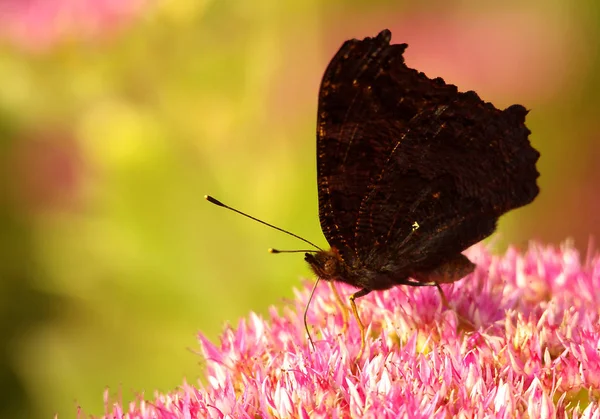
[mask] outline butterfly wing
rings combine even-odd
[[[389,48],[390,31],[383,31],[375,38],[367,38],[363,41],[353,40],[345,42],[331,61],[324,74],[320,88],[317,129],[317,161],[320,221],[323,232],[330,245],[336,248],[347,264],[351,264],[356,258],[355,227],[358,219],[361,202],[366,195],[373,179],[384,165],[387,158],[386,153],[394,140],[369,127],[369,120],[378,113],[367,86],[354,84],[355,80],[376,80],[379,69],[380,56],[385,48]],[[397,49],[400,56],[405,45],[391,47]]]
[[[347,41],[332,60],[323,77],[319,102],[317,152],[320,218],[323,231],[330,244],[338,249],[348,264],[356,262],[379,269],[386,268],[398,270],[431,268],[491,234],[499,216],[509,210],[530,203],[538,193],[536,162],[540,154],[528,143],[529,131],[524,124],[526,110],[518,104],[501,111],[483,101],[473,92],[459,93],[455,86],[446,84],[439,78],[433,80],[405,65],[402,55],[407,45],[388,45],[392,35],[386,30],[374,38]]]

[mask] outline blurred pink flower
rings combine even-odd
[[[596,50],[586,40],[586,35],[580,21],[560,7],[532,8],[522,2],[491,2],[476,8],[472,2],[435,2],[426,7],[407,8],[400,7],[390,15],[389,9],[367,17],[363,13],[347,16],[337,25],[332,25],[324,38],[327,43],[326,49],[333,55],[344,38],[372,36],[382,29],[381,22],[395,22],[387,26],[393,33],[392,43],[405,43],[409,45],[404,56],[408,66],[423,72],[431,78],[441,77],[448,83],[457,85],[461,91],[474,90],[501,109],[517,101],[537,110],[543,102],[560,100],[562,94],[572,89],[581,89],[578,85],[593,69],[591,57],[595,56]],[[283,85],[288,84],[289,77],[283,76]]]
[[[550,100],[572,84],[572,79],[585,76],[589,64],[585,53],[581,52],[582,34],[566,16],[551,11],[543,12],[516,3],[512,6],[499,3],[497,9],[485,9],[479,12],[467,8],[461,12],[441,14],[416,13],[406,18],[392,28],[393,42],[405,42],[409,44],[406,54],[407,64],[424,72],[430,77],[440,76],[449,83],[456,84],[461,91],[475,90],[483,97],[501,107],[509,106],[517,100],[531,106]]]
[[[69,133],[59,129],[55,130],[49,129],[44,131],[38,131],[27,134],[15,141],[9,153],[9,163],[4,169],[11,188],[11,195],[17,205],[22,209],[35,211],[62,210],[76,210],[80,207],[85,179],[89,174],[89,169],[86,165],[76,138]]]
[[[6,38],[11,42],[30,50],[43,50],[62,40],[86,38],[95,38],[111,32],[125,22],[138,15],[148,0],[4,0],[0,4],[0,37]]]
[[[328,288],[324,285],[318,289],[310,310],[309,322],[315,329],[316,351],[311,351],[307,343],[301,314],[307,300],[309,287],[298,291],[293,306],[279,310],[271,308],[268,320],[252,313],[235,328],[227,326],[217,346],[200,334],[200,343],[206,362],[207,385],[185,385],[171,394],[159,394],[151,401],[141,400],[126,407],[106,402],[106,418],[247,418],[266,417],[293,418],[499,417],[600,417],[598,397],[600,393],[600,257],[589,258],[583,265],[576,250],[567,245],[557,249],[533,243],[524,255],[512,247],[503,257],[492,256],[482,244],[466,251],[478,267],[475,272],[459,282],[444,288],[452,309],[444,309],[435,288],[416,288],[397,287],[387,291],[373,293],[358,301],[362,319],[369,327],[366,352],[356,365],[354,359],[360,347],[359,329],[353,320],[345,334],[341,336],[342,317]],[[352,287],[338,286],[347,295]]]

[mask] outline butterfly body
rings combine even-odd
[[[380,267],[376,270],[361,265],[357,263],[353,265],[347,265],[335,248],[330,249],[332,250],[305,254],[305,259],[309,264],[316,276],[323,280],[342,282],[360,288],[366,288],[372,290],[384,290],[392,287],[396,285],[409,284],[409,274],[398,269],[392,264]]]
[[[408,285],[417,286],[455,282],[472,272],[476,266],[461,254],[429,271],[412,271],[404,269],[405,263],[396,264],[393,259],[381,266],[377,270],[355,264],[351,266],[347,265],[334,247],[328,251],[322,251],[305,254],[305,259],[317,277],[322,280],[342,282],[362,289],[366,289],[370,291],[385,290],[397,285]]]

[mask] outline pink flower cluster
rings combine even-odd
[[[317,350],[310,350],[303,326],[302,313],[308,297],[309,287],[297,292],[295,301],[280,312],[272,307],[268,320],[252,314],[235,328],[227,326],[218,346],[199,335],[206,364],[207,384],[194,386],[186,384],[172,394],[158,395],[154,400],[133,402],[128,409],[107,402],[105,418],[349,418],[512,417],[547,418],[555,417],[600,418],[600,256],[590,257],[582,263],[576,250],[566,244],[560,249],[533,244],[524,255],[512,248],[502,257],[492,256],[482,244],[469,249],[467,255],[478,266],[475,272],[457,283],[443,286],[451,308],[443,308],[437,289],[399,287],[383,292],[375,292],[357,301],[362,320],[369,327],[365,352],[360,360],[354,360],[360,348],[359,329],[351,317],[348,330],[342,335],[343,318],[327,285],[320,286],[311,305],[309,319]],[[337,285],[345,296],[354,289]]]
[[[0,38],[5,38],[13,43],[30,50],[42,50],[50,47],[61,40],[89,38],[96,38],[111,32],[122,24],[137,16],[146,4],[148,0],[1,0],[0,5]]]

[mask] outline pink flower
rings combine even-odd
[[[138,14],[145,4],[147,0],[3,0],[0,4],[0,38],[6,38],[11,42],[27,49],[36,50],[45,50],[60,41],[75,38],[96,38],[112,31]]]
[[[318,287],[309,314],[317,350],[311,351],[306,338],[302,318],[310,285],[297,292],[294,305],[280,310],[272,307],[266,320],[252,313],[235,327],[226,327],[218,345],[199,335],[202,352],[206,360],[207,385],[185,385],[169,394],[159,394],[152,400],[140,400],[126,408],[107,402],[106,418],[252,418],[259,417],[298,418],[495,417],[600,417],[600,323],[600,257],[593,257],[583,265],[576,250],[566,245],[559,249],[533,243],[525,254],[510,248],[503,257],[491,256],[483,245],[478,245],[465,252],[478,265],[475,272],[457,283],[443,287],[452,309],[442,307],[436,288],[397,287],[388,291],[372,293],[358,301],[361,317],[369,329],[366,349],[361,360],[355,361],[360,345],[359,329],[353,320],[345,334],[341,334],[342,316],[328,287]],[[339,284],[338,289],[347,296],[354,290]]]
[[[6,177],[10,180],[9,190],[11,199],[18,206],[20,210],[42,212],[47,211],[76,210],[82,205],[84,184],[91,171],[86,164],[76,138],[69,132],[59,129],[45,129],[31,132],[24,134],[13,142],[7,151],[9,163],[4,168]]]

